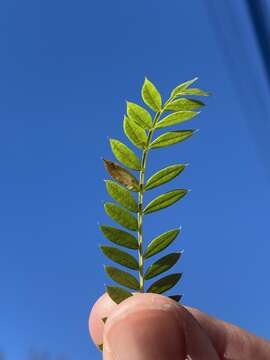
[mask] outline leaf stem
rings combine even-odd
[[[153,122],[153,127],[149,130],[147,138],[147,142],[142,154],[141,164],[141,168],[139,178],[139,182],[138,205],[138,213],[137,217],[138,223],[138,246],[139,268],[139,274],[140,292],[144,292],[144,268],[143,245],[143,211],[144,189],[145,175],[148,156],[149,150],[150,150],[149,146],[151,142],[154,133],[155,127],[167,105],[172,99],[170,98],[164,105],[162,109],[156,113]]]

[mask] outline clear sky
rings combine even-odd
[[[99,232],[97,222],[110,223],[102,208],[102,201],[107,199],[103,180],[106,176],[100,157],[112,158],[108,143],[108,135],[124,140],[122,122],[126,99],[140,102],[140,89],[145,75],[155,83],[165,98],[172,87],[195,76],[200,76],[199,86],[214,93],[200,116],[188,125],[201,129],[192,139],[167,150],[152,151],[150,172],[175,162],[189,162],[190,166],[177,180],[163,188],[184,187],[193,189],[190,195],[177,205],[147,218],[147,239],[180,224],[184,230],[172,249],[184,249],[185,253],[177,268],[185,274],[177,289],[184,294],[184,302],[265,337],[270,337],[269,240],[270,187],[269,136],[269,94],[262,64],[243,1],[235,5],[235,19],[229,16],[228,9],[216,8],[202,0],[115,1],[3,0],[0,5],[0,259],[0,350],[6,354],[8,360],[22,360],[31,349],[50,352],[55,360],[63,353],[70,360],[100,359],[100,355],[90,341],[87,329],[88,314],[91,306],[102,293],[107,280],[102,266],[107,260],[99,253],[98,244],[106,242]]]

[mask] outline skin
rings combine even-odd
[[[91,337],[96,345],[103,344],[103,359],[108,360],[270,360],[270,342],[249,333],[235,326],[209,316],[196,309],[179,305],[167,297],[155,294],[137,294],[117,305],[105,293],[95,304],[91,311],[89,321],[89,329]],[[101,319],[108,316],[105,326]]]

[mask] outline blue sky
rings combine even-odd
[[[119,0],[112,2],[77,1],[3,0],[0,6],[0,42],[1,46],[0,73],[0,237],[1,241],[0,262],[0,349],[12,360],[22,359],[32,349],[49,352],[56,357],[63,353],[70,359],[99,359],[100,355],[90,341],[87,330],[88,311],[103,290],[106,279],[102,265],[106,261],[98,249],[98,244],[105,242],[98,230],[97,223],[110,223],[102,208],[102,201],[107,199],[103,180],[106,176],[100,157],[112,158],[108,143],[108,135],[124,140],[122,122],[126,99],[140,102],[140,89],[145,75],[153,81],[165,97],[176,84],[196,76],[200,77],[199,86],[214,93],[200,116],[188,125],[201,129],[190,141],[166,150],[156,150],[151,156],[149,173],[174,162],[189,162],[190,166],[175,182],[163,188],[169,190],[174,186],[192,188],[190,195],[177,205],[146,219],[146,235],[148,240],[163,231],[181,225],[184,232],[172,248],[186,250],[178,269],[185,273],[178,290],[184,293],[184,302],[265,337],[269,337],[270,297],[269,280],[269,206],[270,202],[269,127],[269,93],[256,42],[244,4],[240,2],[234,8],[237,31],[223,4],[218,9],[200,0],[193,0],[183,3],[176,0],[134,2]]]

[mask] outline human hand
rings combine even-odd
[[[117,306],[105,293],[95,304],[92,309],[89,320],[89,328],[93,341],[98,345],[104,343],[103,359],[108,360],[270,360],[270,343],[235,326],[213,318],[195,309],[179,305],[174,301],[162,295],[150,294],[138,294],[125,300]],[[105,325],[101,319],[105,317],[109,317]]]

